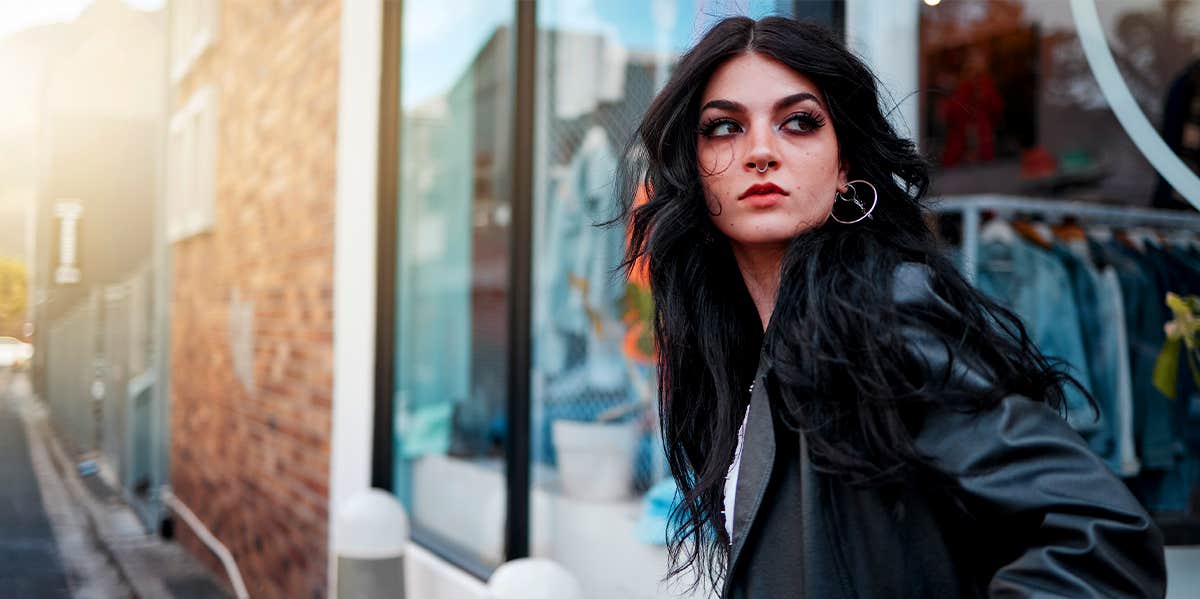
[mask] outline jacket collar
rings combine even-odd
[[[741,461],[735,493],[733,541],[726,579],[727,585],[744,545],[746,537],[764,497],[775,460],[776,445],[772,412],[767,392],[766,375],[770,368],[768,359],[762,354],[752,391]]]

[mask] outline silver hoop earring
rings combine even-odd
[[[764,165],[760,169],[756,163],[756,168],[757,172],[761,173],[765,173],[768,169],[770,165]]]
[[[863,180],[855,180],[847,183],[847,189],[845,193],[840,191],[835,194],[836,200],[853,204],[864,213],[855,220],[844,221],[836,217],[831,210],[830,217],[836,222],[847,225],[858,223],[870,217],[877,205],[878,201],[878,194],[874,185],[867,181]],[[858,183],[861,183],[869,187],[872,193],[872,198],[870,207],[866,208],[854,185]]]

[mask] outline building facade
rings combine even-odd
[[[340,7],[336,2],[275,3],[198,1],[172,3],[170,90],[172,116],[167,142],[169,167],[164,226],[170,267],[169,302],[170,485],[173,492],[233,554],[252,597],[312,597],[325,595],[328,522],[330,421],[332,399],[334,203]],[[183,543],[220,572],[221,565],[187,527],[176,526]]]
[[[6,55],[14,58],[5,109],[3,142],[6,165],[4,195],[17,206],[23,206],[29,295],[26,331],[36,345],[32,384],[50,408],[51,422],[68,452],[81,462],[81,471],[98,471],[131,502],[149,528],[159,519],[153,495],[165,477],[161,420],[165,403],[149,400],[153,385],[152,334],[154,213],[163,180],[161,143],[165,118],[165,89],[162,83],[167,27],[161,11],[134,10],[118,0],[98,0],[85,7],[73,22],[40,26],[6,38]]]

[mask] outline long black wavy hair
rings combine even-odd
[[[789,427],[806,435],[812,462],[822,471],[861,486],[908,485],[931,469],[916,449],[908,423],[912,408],[951,404],[981,410],[1016,392],[1060,409],[1069,375],[1035,348],[1017,317],[970,286],[945,256],[926,222],[921,202],[930,183],[927,166],[910,141],[899,136],[882,111],[874,74],[825,27],[780,17],[755,20],[737,16],[720,21],[679,61],[668,83],[651,104],[624,155],[616,186],[622,212],[618,219],[632,228],[624,266],[630,269],[647,260],[654,307],[654,335],[658,354],[659,406],[665,453],[683,498],[672,515],[676,527],[669,539],[670,577],[692,570],[698,582],[719,583],[728,561],[728,541],[723,522],[723,487],[760,355],[771,361],[773,408]],[[880,197],[872,218],[847,226],[831,221],[794,237],[785,255],[774,310],[765,333],[729,245],[711,222],[697,159],[698,106],[710,75],[723,63],[748,51],[771,57],[810,79],[822,92],[850,180],[865,179],[876,186]],[[994,389],[966,391],[945,377],[923,375],[905,346],[904,332],[915,329],[940,342],[948,354],[990,374]],[[939,301],[930,306],[900,304],[892,298],[892,275],[905,261],[923,265]],[[639,191],[649,192],[646,204],[632,205]]]

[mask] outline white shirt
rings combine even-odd
[[[749,406],[747,406],[746,413],[738,432],[738,442],[733,459],[726,476],[724,488],[724,501],[725,529],[732,545],[733,536],[733,524],[735,509],[736,491],[745,434],[749,413]]]

